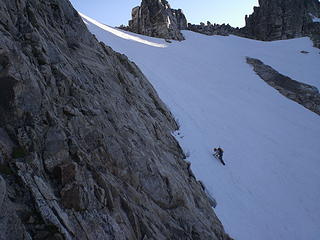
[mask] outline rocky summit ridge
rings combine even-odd
[[[259,0],[259,6],[254,8],[254,12],[250,15],[245,17],[245,27],[241,28],[234,28],[227,24],[212,24],[208,21],[207,24],[201,23],[199,25],[188,23],[188,30],[208,35],[227,35],[232,34],[247,38],[251,38],[264,41],[268,41],[288,39],[308,36],[313,40],[314,46],[320,48],[320,2],[317,0]]]
[[[72,7],[68,0],[41,1],[37,0],[2,0],[0,4],[0,211],[0,239],[52,240],[93,239],[139,240],[198,239],[230,240],[213,211],[209,200],[200,183],[196,180],[180,147],[172,134],[178,127],[172,115],[138,67],[125,56],[115,52],[109,47],[101,43],[89,32],[76,11]]]
[[[221,35],[225,36],[231,34],[259,40],[268,41],[294,38],[308,36],[313,40],[314,46],[320,48],[320,4],[318,0],[259,0],[259,7],[254,7],[254,12],[250,15],[245,17],[246,26],[241,29],[232,27],[228,24],[213,24],[208,21],[207,24],[202,23],[198,24],[187,23],[186,18],[181,9],[175,10],[171,9],[169,3],[165,0],[156,1],[154,0],[142,0],[141,6],[135,7],[132,11],[132,20],[129,21],[129,27],[122,27],[126,30],[149,36],[177,40],[185,40],[180,30],[188,30],[208,35]]]
[[[268,41],[286,39],[307,36],[311,37],[316,47],[320,48],[320,21],[316,20],[320,18],[320,2],[317,0],[259,0],[259,7],[254,7],[254,13],[245,17],[246,25],[241,31],[244,35],[244,36],[260,40]]]

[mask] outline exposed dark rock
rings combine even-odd
[[[89,204],[88,195],[88,191],[86,191],[82,185],[74,184],[70,184],[63,188],[61,192],[61,200],[65,208],[71,208],[75,210],[76,211],[82,211],[87,209]]]
[[[217,204],[217,201],[215,199],[210,193],[207,189],[202,181],[199,181],[199,185],[200,184],[202,188],[205,192],[209,200],[210,204],[213,208],[216,208]]]
[[[309,54],[309,52],[307,51],[301,50],[303,51],[299,51],[303,54]]]
[[[5,196],[6,198],[6,184],[4,180],[1,176],[0,174],[0,205],[1,209],[4,202]]]
[[[304,33],[305,35],[310,37],[314,44],[314,47],[320,48],[320,21],[318,22],[313,22],[309,23],[304,26]],[[320,14],[319,15],[320,17]]]
[[[13,190],[8,188],[7,184],[4,178],[0,174],[0,209],[1,207],[0,216],[0,230],[1,228],[0,238],[1,240],[12,239],[25,239],[30,240],[32,239],[18,215],[19,207],[10,200],[12,193],[9,192]]]
[[[314,112],[320,116],[320,95],[318,90],[316,87],[303,83],[299,82],[281,74],[269,66],[260,61],[261,60],[251,58],[247,58],[247,63],[253,66],[256,73],[265,81],[271,86],[277,90],[283,95],[288,98],[300,104],[306,108]]]
[[[236,34],[239,32],[239,28],[234,28],[232,27],[228,24],[211,24],[208,20],[207,24],[201,23],[199,24],[201,25],[191,24],[189,22],[188,26],[188,30],[196,32],[207,35],[218,35],[227,36],[231,34]]]
[[[305,36],[310,36],[314,41],[316,47],[320,47],[320,22],[314,20],[320,17],[320,4],[318,0],[259,0],[259,7],[254,7],[254,11],[252,15],[246,17],[246,25],[241,31],[248,37],[266,41],[286,39]]]
[[[176,20],[177,24],[177,28],[180,30],[186,30],[187,28],[187,21],[186,17],[181,9],[171,9],[173,14],[173,20]]]
[[[40,1],[36,0],[2,0],[0,7],[0,191],[0,239],[90,239],[158,239],[204,239],[223,240],[230,239],[212,210],[206,194],[196,180],[184,159],[184,154],[171,133],[178,127],[170,113],[140,70],[123,55],[117,53],[95,39],[67,0]],[[174,31],[167,31],[174,37],[180,36]],[[185,25],[182,19],[175,23]],[[161,1],[161,7],[167,4]],[[170,12],[176,16],[181,14]]]
[[[80,180],[80,173],[78,165],[74,162],[70,162],[62,165],[58,168],[59,173],[58,177],[60,177],[60,181],[62,185],[66,185],[70,183],[77,182],[75,181]]]
[[[133,8],[132,13],[132,20],[129,21],[129,27],[121,27],[126,30],[134,32],[140,34],[155,37],[167,39],[180,40],[185,40],[180,30],[184,30],[187,29],[187,22],[186,18],[181,9],[177,10],[171,9],[169,3],[165,0],[142,0],[141,6]]]

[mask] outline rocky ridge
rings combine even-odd
[[[308,109],[319,115],[320,115],[320,95],[319,91],[316,87],[300,82],[299,82],[281,74],[268,65],[266,65],[261,61],[257,59],[247,57],[247,63],[251,65],[256,73],[267,83],[278,91],[283,95],[288,98],[298,103]]]
[[[201,185],[194,177],[179,145],[171,133],[178,128],[171,114],[136,65],[95,39],[67,0],[40,1],[36,0],[2,0],[0,7],[0,205],[0,239],[49,239],[54,240],[67,239],[141,239],[145,240],[186,239],[202,239],[225,240],[230,239],[212,210],[209,200]]]
[[[239,34],[239,28],[235,28],[231,26],[228,24],[212,24],[211,22],[207,21],[207,24],[206,24],[202,22],[198,25],[189,23],[188,26],[188,30],[211,36],[212,35],[216,35],[227,36],[231,34],[235,34],[235,35]]]
[[[254,7],[254,12],[249,16],[245,16],[246,26],[240,29],[232,27],[228,24],[212,24],[208,21],[207,23],[193,24],[187,22],[186,18],[180,9],[176,10],[171,9],[169,3],[165,0],[156,1],[152,0],[142,0],[141,6],[137,7],[132,10],[132,20],[129,21],[129,27],[120,27],[125,30],[149,36],[177,40],[185,40],[180,30],[188,30],[208,35],[220,35],[225,36],[232,34],[243,37],[266,41],[280,40],[306,36],[310,37],[314,41],[314,46],[320,48],[320,4],[318,0],[259,0],[259,7]]]
[[[180,30],[184,30],[187,29],[187,20],[181,9],[176,10],[171,8],[169,4],[166,0],[161,0],[157,1],[151,0],[142,0],[141,5],[132,9],[132,20],[129,21],[129,27],[122,27],[123,29],[140,34],[155,37],[167,39],[178,40],[180,41],[184,39],[183,35]]]
[[[312,38],[316,47],[320,47],[320,22],[313,20],[320,17],[320,4],[318,0],[259,0],[259,7],[254,7],[254,11],[252,15],[245,17],[246,25],[241,31],[247,37],[265,41],[279,40],[307,36]]]

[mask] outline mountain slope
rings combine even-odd
[[[212,210],[207,196],[199,183],[194,177],[179,145],[172,134],[178,127],[171,113],[138,67],[125,56],[100,43],[88,30],[68,0],[39,1],[35,0],[1,0],[0,7],[0,229],[0,240],[26,239],[47,240],[104,240],[203,239],[226,240],[230,239]]]
[[[227,230],[236,239],[243,240],[252,239],[267,240],[272,239],[317,240],[320,234],[320,207],[318,203],[320,196],[320,158],[320,120],[319,116],[281,95],[257,76],[246,62],[246,57],[257,58],[281,73],[294,79],[320,88],[320,75],[319,66],[320,56],[308,38],[271,42],[261,42],[232,36],[228,37],[216,36],[210,37],[187,31],[183,31],[186,41],[169,44],[162,40],[124,32],[98,23],[91,19],[83,16],[85,22],[92,33],[115,50],[125,54],[141,68],[180,123],[182,129],[175,134],[189,156],[194,172],[205,184],[210,192],[216,197],[218,204],[216,210]],[[225,159],[227,166],[223,166],[212,157],[212,148],[220,144],[225,150]],[[310,54],[301,54],[302,49]]]

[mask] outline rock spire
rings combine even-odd
[[[169,4],[166,0],[142,0],[141,5],[132,9],[132,20],[129,21],[129,26],[125,29],[133,32],[149,36],[162,38],[176,40],[185,40],[180,30],[184,30],[187,29],[187,20],[181,9],[176,10],[171,8]]]

